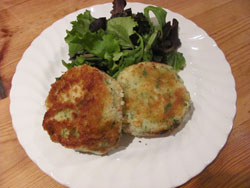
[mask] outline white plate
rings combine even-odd
[[[187,88],[190,92],[195,108],[193,115],[184,128],[175,135],[151,139],[147,139],[127,137],[123,138],[123,143],[121,147],[110,155],[104,157],[87,154],[81,154],[65,148],[58,144],[52,142],[42,127],[42,122],[45,111],[44,103],[52,82],[66,70],[61,63],[62,59],[68,60],[68,49],[64,40],[65,30],[71,27],[70,21],[74,20],[78,14],[86,10],[82,9],[59,20],[42,32],[25,52],[17,67],[12,83],[12,87],[10,95],[10,109],[13,125],[19,141],[31,159],[46,173],[62,184],[72,187],[105,187],[109,188],[114,187],[150,187],[164,188],[181,185],[202,171],[207,165],[213,161],[224,145],[231,130],[236,109],[236,97],[235,84],[230,67],[223,54],[214,41],[200,28],[192,22],[180,15],[167,10],[167,20],[178,19],[180,27],[180,36],[183,46],[178,50],[183,52],[187,62],[187,66],[180,74],[184,81]],[[94,17],[106,16],[110,18],[111,3],[89,7]],[[126,8],[131,7],[133,12],[142,12],[146,5],[139,3],[128,3]]]

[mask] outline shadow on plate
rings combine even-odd
[[[118,152],[126,149],[132,142],[135,137],[127,134],[123,133],[120,140],[120,146],[117,148],[113,150],[112,150],[107,154],[108,156]]]

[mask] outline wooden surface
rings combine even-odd
[[[137,0],[140,2],[156,5],[167,8],[180,14],[193,21],[202,28],[214,39],[225,54],[227,59],[231,66],[234,77],[236,81],[237,99],[237,113],[234,122],[234,126],[227,143],[213,163],[208,166],[205,170],[182,186],[180,188],[189,188],[193,187],[204,188],[219,188],[223,187],[228,188],[250,188],[250,0],[143,0]],[[64,187],[41,171],[28,157],[18,141],[15,133],[12,127],[11,118],[9,112],[9,93],[11,86],[11,80],[15,71],[16,66],[22,55],[32,41],[43,30],[55,21],[72,12],[91,5],[107,2],[106,0],[15,0],[0,0],[0,81],[0,120],[0,187],[7,188],[25,188],[34,187],[39,188],[45,187],[49,188]]]

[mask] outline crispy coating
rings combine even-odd
[[[163,133],[176,127],[180,124],[184,117],[190,109],[191,101],[189,93],[186,89],[181,79],[171,67],[165,64],[150,62],[145,62],[133,65],[123,70],[119,75],[117,79],[124,91],[124,99],[125,103],[123,113],[124,118],[123,125],[123,131],[136,136],[154,136]]]
[[[121,105],[122,101],[122,90],[118,83],[111,77],[97,69],[87,65],[83,65],[75,67],[64,73],[62,77],[52,85],[46,101],[47,111],[44,117],[43,126],[50,136],[51,140],[54,142],[58,142],[66,147],[85,152],[89,152],[97,154],[105,154],[110,150],[118,146],[121,133],[122,115],[122,109]]]

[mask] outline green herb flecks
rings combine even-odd
[[[146,70],[144,69],[142,74],[144,75],[142,76],[147,76],[147,74],[148,74]]]
[[[171,128],[173,129],[180,125],[180,121],[175,119],[173,120],[173,124]]]
[[[164,113],[167,113],[168,111],[172,106],[172,104],[171,103],[167,103],[169,104],[165,105],[164,109]]]
[[[159,89],[160,83],[160,77],[158,77],[156,81],[156,88]]]
[[[66,128],[64,128],[61,130],[61,134],[63,138],[68,138],[69,134],[70,136],[70,131]]]
[[[184,101],[184,106],[189,106],[191,104],[187,101]]]
[[[80,135],[79,131],[76,131],[78,130],[74,127],[71,132],[74,136],[78,138]]]
[[[116,122],[114,120],[111,124],[112,127],[115,127],[116,126]]]
[[[109,146],[109,143],[106,141],[102,141],[100,145],[101,148],[104,148]]]
[[[173,93],[170,89],[169,93],[169,97],[173,97]]]

